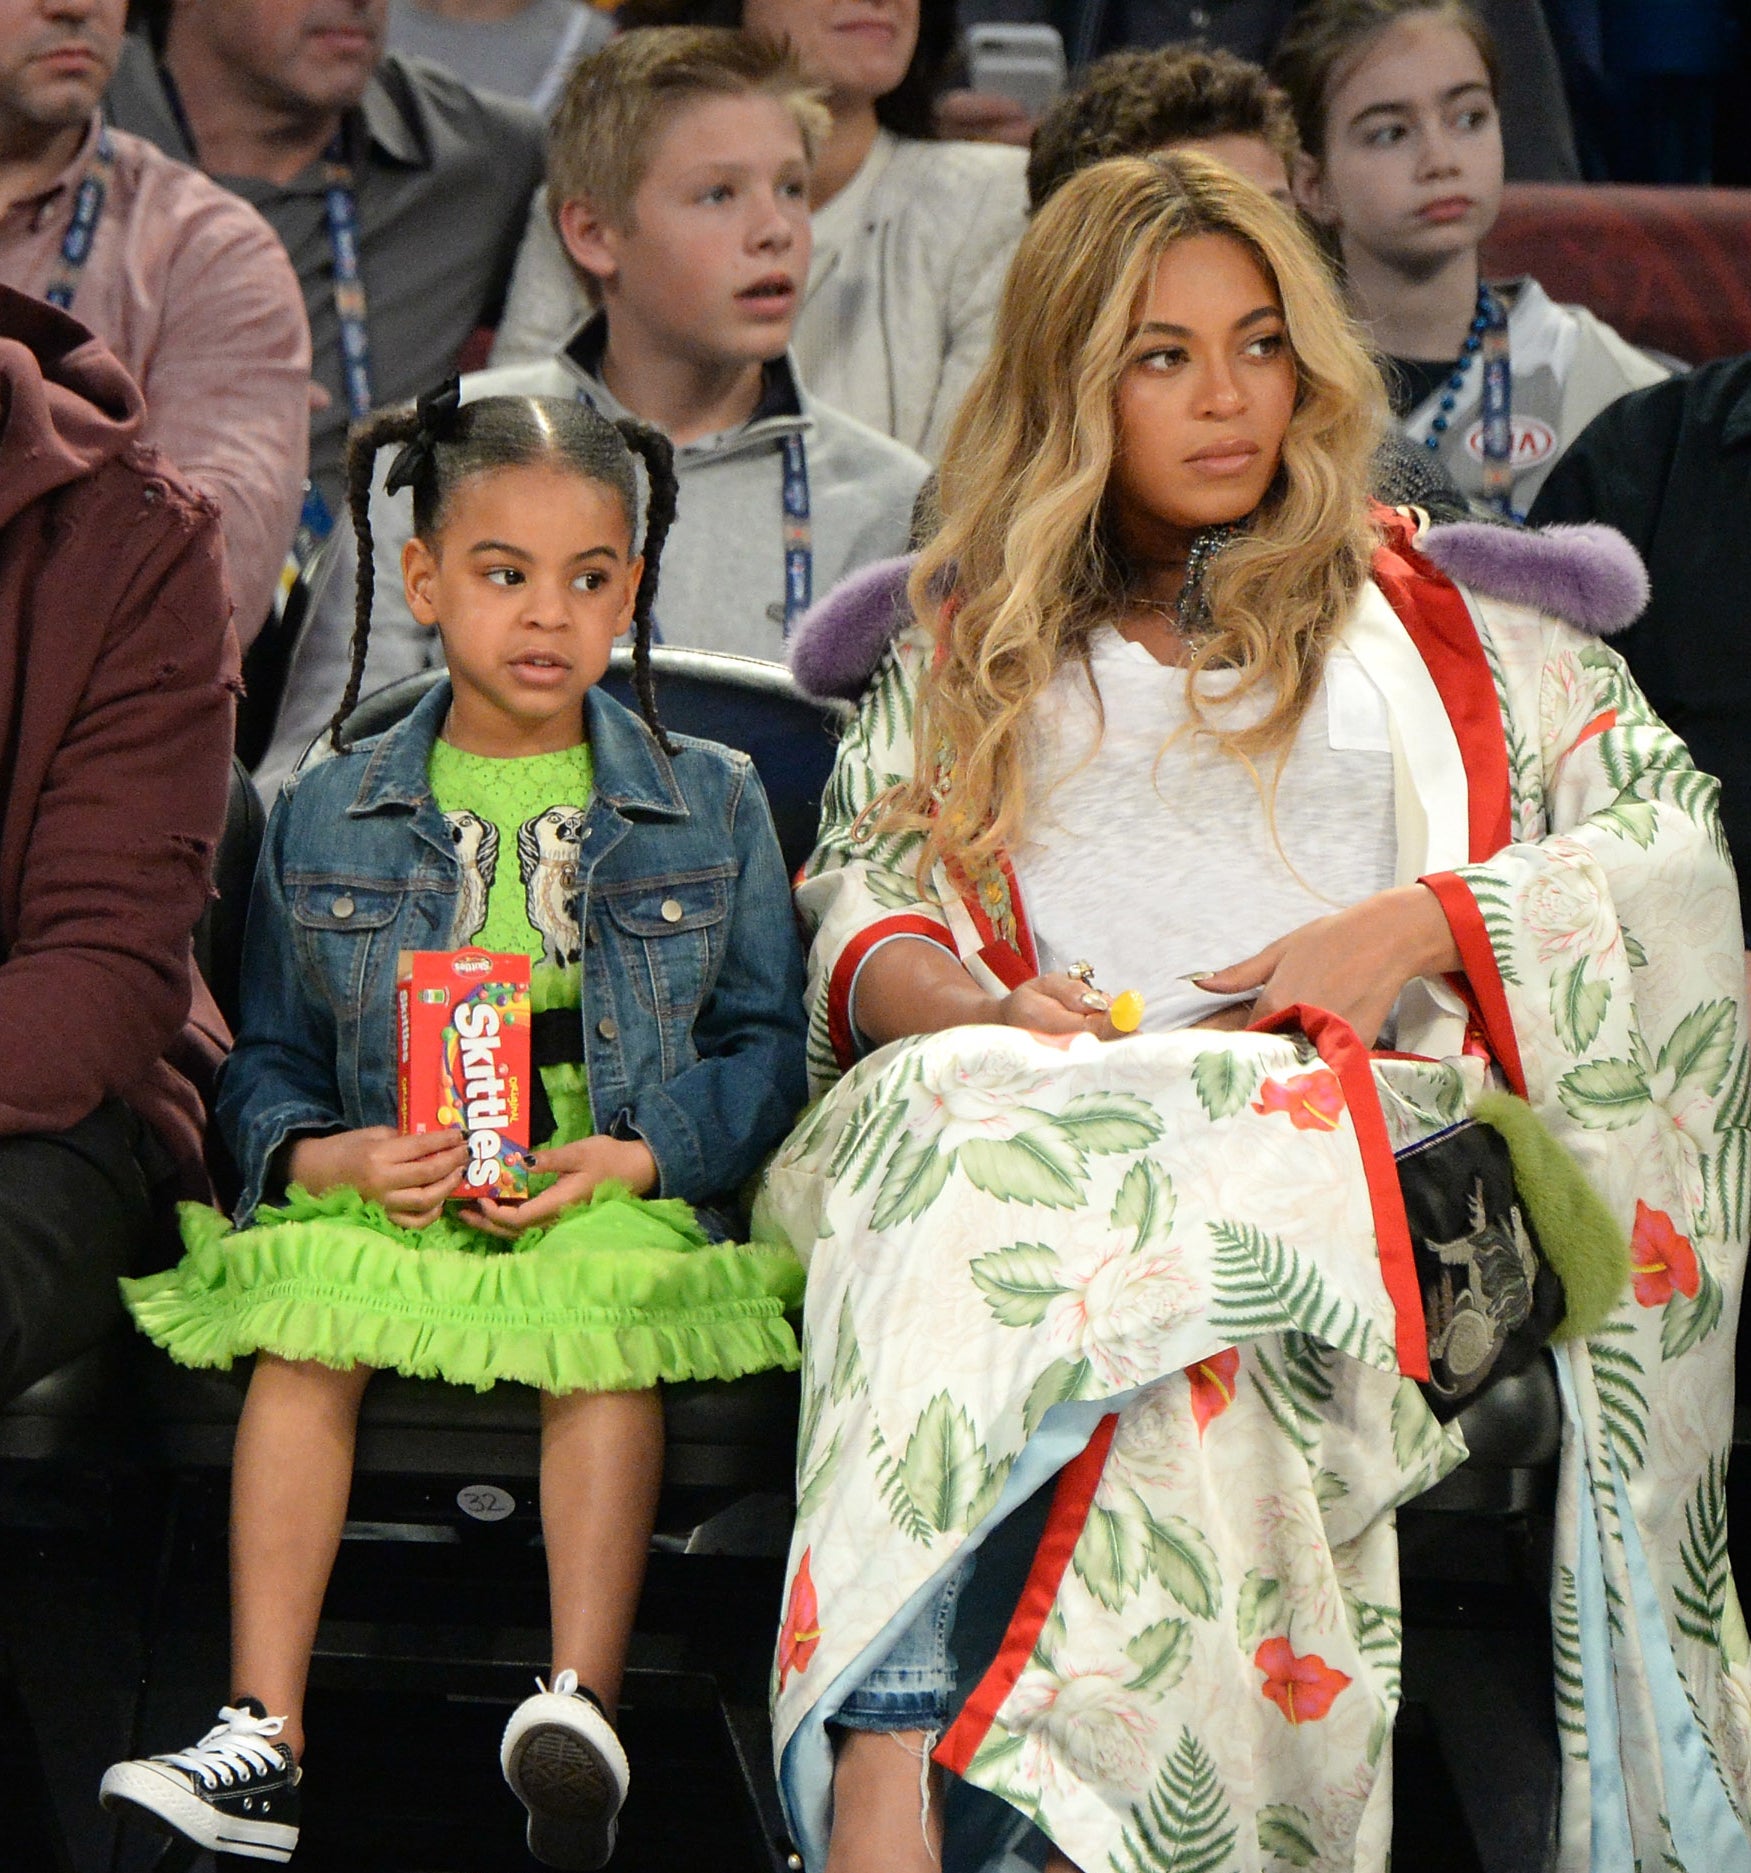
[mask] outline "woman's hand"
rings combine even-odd
[[[406,1229],[421,1229],[436,1220],[466,1164],[469,1155],[461,1134],[454,1127],[436,1133],[405,1135],[386,1125],[296,1140],[286,1160],[287,1183],[299,1183],[314,1196],[344,1185],[382,1206],[391,1220]]]
[[[535,1173],[559,1173],[557,1181],[540,1195],[521,1203],[507,1204],[484,1198],[462,1210],[464,1219],[486,1232],[509,1240],[530,1228],[550,1222],[562,1209],[588,1198],[603,1181],[624,1183],[635,1195],[645,1195],[657,1186],[659,1172],[649,1147],[641,1140],[595,1136],[534,1153],[530,1165]]]
[[[1084,999],[1094,993],[1083,980],[1063,974],[1041,975],[1017,987],[994,1005],[993,1020],[1041,1034],[1091,1033],[1102,1039],[1119,1039],[1107,1013],[1108,997],[1098,995],[1099,1007],[1089,1008]]]
[[[1242,962],[1200,978],[1196,986],[1211,993],[1228,994],[1259,989],[1250,1017],[1256,1022],[1298,1002],[1321,1007],[1346,1020],[1366,1045],[1373,1046],[1402,988],[1414,978],[1457,972],[1463,965],[1440,903],[1428,888],[1418,884],[1385,891],[1335,914],[1308,923]]]

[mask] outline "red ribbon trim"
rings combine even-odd
[[[1337,1074],[1360,1152],[1372,1210],[1382,1278],[1395,1312],[1395,1349],[1401,1374],[1416,1379],[1430,1378],[1425,1319],[1406,1212],[1390,1140],[1373,1077],[1370,1054],[1350,1024],[1325,1008],[1295,1003],[1248,1029],[1266,1033],[1296,1027],[1312,1041],[1324,1064]]]
[[[829,979],[828,1028],[829,1039],[841,1069],[849,1070],[859,1057],[850,1017],[850,994],[860,964],[875,946],[893,936],[925,937],[954,953],[954,942],[940,923],[921,915],[898,915],[882,919],[854,935],[841,954]]]
[[[1117,1413],[1102,1418],[1084,1449],[1061,1471],[1044,1531],[1010,1623],[995,1658],[933,1753],[934,1759],[956,1775],[963,1777],[1031,1656],[1057,1596],[1062,1579],[1087,1519],[1118,1421]]]
[[[1525,1077],[1512,1016],[1494,951],[1475,899],[1465,881],[1454,873],[1439,873],[1418,880],[1436,895],[1458,948],[1464,972],[1464,983],[1458,985],[1476,1010],[1495,1061],[1499,1063],[1512,1091],[1524,1099],[1527,1095]]]

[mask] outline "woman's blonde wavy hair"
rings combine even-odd
[[[1286,753],[1319,680],[1327,647],[1367,578],[1375,539],[1367,503],[1371,458],[1386,421],[1381,381],[1314,245],[1284,208],[1210,159],[1183,152],[1099,163],[1066,182],[1034,219],[1017,252],[1000,306],[991,352],[953,427],[941,469],[940,526],[916,562],[908,593],[916,617],[936,621],[941,651],[920,684],[915,777],[881,802],[880,831],[924,831],[920,879],[940,860],[974,878],[1015,842],[1026,812],[1026,734],[1032,709],[1066,659],[1086,659],[1090,634],[1123,606],[1127,575],[1110,536],[1105,499],[1115,456],[1117,392],[1137,320],[1163,251],[1198,234],[1226,234],[1250,250],[1280,297],[1299,386],[1277,476],[1246,528],[1212,564],[1206,587],[1210,629],[1191,656],[1193,721],[1197,721],[1197,674],[1213,666],[1238,672],[1237,695],[1267,686],[1275,701],[1256,726],[1215,738],[1244,761]]]

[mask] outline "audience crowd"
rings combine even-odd
[[[783,663],[806,612],[845,580],[888,580],[911,549],[945,590],[956,575],[929,543],[968,481],[974,410],[999,328],[1035,339],[1005,281],[1088,171],[1115,158],[1166,158],[1246,184],[1238,221],[1319,258],[1319,284],[1366,347],[1373,511],[1399,510],[1411,559],[1428,526],[1460,526],[1482,556],[1551,523],[1602,523],[1628,536],[1651,581],[1645,610],[1613,640],[1652,706],[1720,785],[1725,848],[1751,876],[1751,678],[1734,653],[1751,590],[1751,357],[1673,357],[1637,344],[1632,308],[1563,304],[1534,277],[1492,277],[1488,237],[1515,185],[1624,173],[1706,178],[1707,92],[1730,59],[1724,6],[1675,6],[1669,58],[1646,6],[1600,52],[1599,6],[1553,0],[640,0],[615,9],[559,0],[0,0],[0,948],[0,1009],[61,1009],[58,1041],[16,1062],[0,1098],[0,1403],[116,1327],[122,1279],[167,1266],[177,1199],[213,1200],[203,1141],[229,1036],[191,957],[226,802],[244,673],[259,733],[243,751],[264,804],[288,812],[328,730],[362,694],[461,657],[414,573],[437,581],[456,468],[432,469],[440,443],[534,476],[541,435],[492,457],[492,406],[586,407],[566,448],[599,497],[633,485],[655,541],[611,551],[644,659],[650,642]],[[1057,28],[1069,86],[1044,109],[976,86],[964,29],[985,23]],[[313,951],[366,905],[315,867],[278,907]],[[244,1757],[296,1787],[266,1714],[226,1710]],[[718,957],[712,910],[678,887],[651,909]],[[1575,973],[1563,1034],[1606,1019]],[[348,444],[371,422],[404,445],[394,460]],[[534,906],[534,819],[510,831]],[[278,1148],[263,1151],[255,1195],[286,1187]],[[974,773],[991,754],[939,720]],[[1669,1062],[1621,1064],[1646,1094]],[[1108,523],[1084,518],[1096,568]],[[472,810],[442,835],[462,850]]]

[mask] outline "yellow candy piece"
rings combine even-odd
[[[1120,1033],[1127,1034],[1134,1032],[1140,1027],[1145,1011],[1144,997],[1136,990],[1125,990],[1113,999],[1109,1012],[1109,1018],[1114,1029]]]

